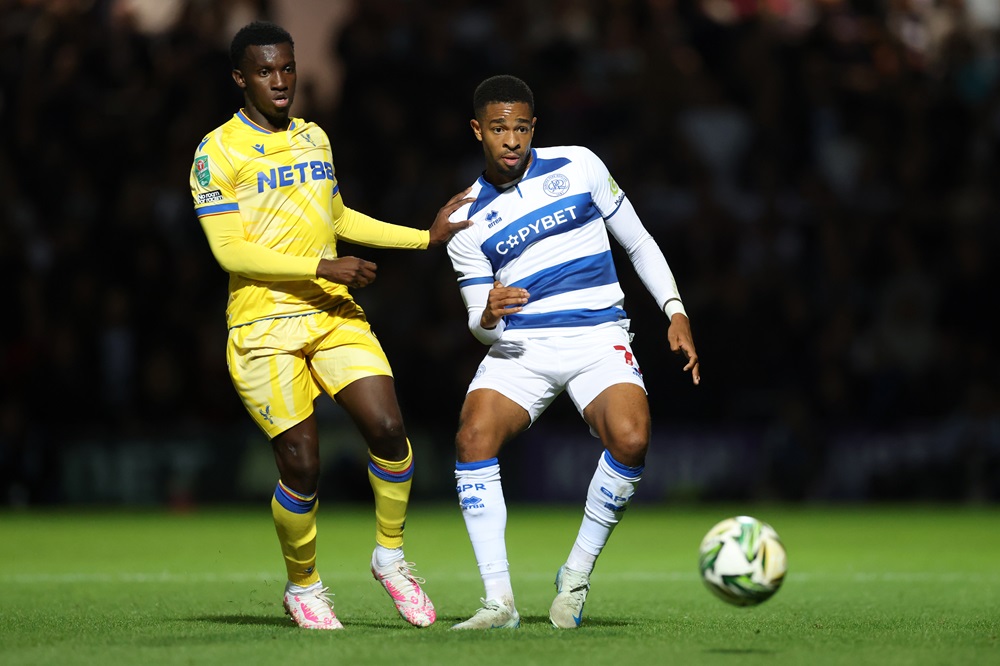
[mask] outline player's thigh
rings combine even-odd
[[[558,354],[558,343],[544,340],[502,341],[495,343],[480,364],[468,388],[466,400],[475,391],[482,389],[492,390],[523,409],[527,416],[529,425],[535,421],[564,389],[559,373]],[[463,406],[463,415],[467,410]],[[476,408],[476,414],[482,410]]]
[[[567,392],[595,436],[599,436],[608,448],[632,450],[645,447],[648,442],[650,422],[648,403],[642,374],[630,344],[628,331],[617,327],[608,327],[575,339],[567,347],[568,358],[579,358],[579,365],[567,383]]]
[[[625,464],[639,464],[629,461],[644,457],[649,442],[651,423],[647,396],[643,388],[631,383],[619,383],[605,388],[583,411],[583,416],[586,421],[616,459]]]
[[[294,318],[258,321],[231,330],[227,344],[227,364],[235,388],[248,413],[270,439],[301,422],[313,413],[313,401],[319,394],[319,390],[311,375],[302,347],[301,322]]]
[[[579,412],[583,415],[586,408],[607,388],[619,384],[632,384],[645,393],[645,386],[638,362],[632,350],[628,331],[615,325],[568,338],[563,343],[561,351],[566,375],[566,390]]]
[[[459,428],[456,437],[456,458],[463,463],[481,461],[496,457],[505,443],[530,426],[531,422],[528,411],[524,407],[498,391],[488,388],[476,388],[467,394],[461,410]]]
[[[373,455],[386,460],[397,461],[405,459],[408,452],[406,433],[392,377],[384,375],[376,375],[361,378],[352,382],[340,390],[335,397],[336,401],[348,414],[357,427]]]

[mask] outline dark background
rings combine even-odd
[[[695,389],[666,345],[666,322],[616,245],[619,272],[654,415],[654,440],[644,485],[649,500],[1000,500],[1000,402],[996,320],[1000,206],[1000,35],[983,3],[856,0],[670,0],[417,3],[400,1],[355,2],[314,52],[339,73],[337,103],[326,104],[302,77],[293,114],[320,123],[330,136],[346,205],[387,221],[426,229],[441,204],[478,176],[483,158],[468,126],[473,88],[486,76],[506,72],[525,78],[536,94],[536,146],[582,143],[602,157],[665,253],[686,303],[702,363],[703,384]],[[145,30],[115,1],[0,1],[0,283],[6,286],[0,334],[0,504],[123,503],[189,505],[268,497],[275,481],[269,448],[238,402],[224,365],[226,276],[212,258],[192,208],[187,180],[196,143],[242,105],[227,59],[235,6],[260,18],[279,18],[272,2],[187,2],[177,21],[159,32]],[[356,294],[388,353],[418,463],[416,498],[451,499],[452,440],[465,388],[485,350],[465,329],[465,313],[446,252],[377,251],[344,245],[339,250],[378,262],[378,281]],[[501,457],[512,497],[579,501],[600,449],[565,397]],[[321,397],[327,497],[367,499],[364,447],[335,405]]]

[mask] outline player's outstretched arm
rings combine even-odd
[[[452,223],[448,218],[463,205],[473,202],[475,198],[466,198],[465,195],[471,190],[471,186],[453,196],[438,212],[429,230],[430,237],[428,247],[433,247],[447,242],[456,233],[472,225],[472,220],[465,220]]]
[[[688,361],[682,370],[691,372],[692,380],[695,385],[700,384],[700,361],[694,345],[689,319],[685,314],[677,313],[672,316],[670,325],[668,329],[668,340],[672,351],[677,354],[683,354]]]

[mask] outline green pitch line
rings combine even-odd
[[[547,623],[555,572],[565,558],[580,521],[579,507],[510,506],[507,549],[523,628],[510,633],[453,633],[447,628],[476,610],[482,590],[460,512],[455,506],[413,506],[407,525],[407,559],[415,561],[439,610],[438,624],[420,631],[399,620],[383,590],[366,572],[375,533],[370,508],[324,505],[320,518],[319,567],[347,631],[310,633],[294,627],[281,611],[282,565],[266,503],[253,509],[205,510],[179,515],[151,511],[0,512],[0,664],[41,664],[273,664],[285,662],[335,664],[542,664],[546,666],[600,664],[937,664],[1000,663],[1000,508],[906,507],[648,506],[636,501],[614,535],[594,574],[582,628],[559,632]],[[740,512],[756,516],[776,527],[788,550],[789,574],[775,598],[751,609],[728,607],[703,588],[697,574],[697,547],[705,531],[720,519]]]

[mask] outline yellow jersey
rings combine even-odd
[[[337,238],[369,247],[421,249],[428,247],[429,231],[385,223],[345,207],[337,181],[329,138],[318,125],[293,117],[287,130],[272,132],[252,122],[242,111],[203,138],[196,150],[189,180],[195,209],[217,261],[230,273],[227,321],[230,328],[263,319],[299,315],[332,309],[351,298],[346,286],[315,278],[320,258],[335,259]]]

